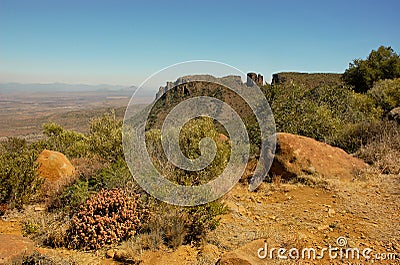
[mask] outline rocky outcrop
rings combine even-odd
[[[183,85],[186,83],[199,80],[210,82],[217,82],[218,78],[215,77],[210,75],[190,75],[186,76],[178,77],[176,81],[172,82],[167,81],[166,85],[159,88],[159,90],[156,95],[156,99],[160,98],[161,96],[171,89],[175,87],[180,86],[180,88],[184,87]],[[234,76],[232,76],[232,78],[237,78]]]
[[[264,84],[263,76],[260,74],[256,75],[258,74],[251,72],[247,74],[247,86],[251,87],[255,84],[260,87],[261,86]]]
[[[20,264],[24,256],[30,256],[34,251],[34,242],[27,238],[20,235],[4,234],[0,234],[0,264]]]
[[[255,83],[259,86],[263,86],[263,77],[261,74],[249,73],[247,76],[247,82],[243,84],[241,77],[233,75],[226,76],[219,78],[209,75],[191,75],[180,77],[174,82],[167,82],[165,86],[161,86],[158,91],[156,95],[156,100],[160,98],[164,94],[171,89],[175,87],[179,90],[183,91],[185,83],[192,82],[197,82],[201,79],[201,82],[207,82],[221,84],[225,86],[231,87],[235,87],[239,86],[246,85],[250,87]]]
[[[396,121],[399,125],[400,123],[400,107],[398,107],[393,109],[389,112],[388,117],[391,121],[392,120]]]
[[[277,138],[277,143],[275,156],[270,171],[274,175],[280,176],[285,180],[289,180],[301,175],[317,175],[326,178],[335,178],[343,180],[353,179],[356,173],[367,166],[363,161],[348,154],[343,150],[315,140],[307,137],[285,133],[278,133]]]
[[[62,178],[67,178],[73,176],[75,173],[75,168],[71,163],[65,156],[65,155],[59,152],[47,150],[43,150],[39,155],[37,159],[37,163],[39,164],[38,172],[40,177],[52,182],[56,181]]]

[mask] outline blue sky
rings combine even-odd
[[[400,1],[251,1],[140,1],[73,1],[38,1],[0,0],[0,82],[42,83],[61,82],[68,83],[138,85],[148,76],[166,66],[183,61],[198,59],[213,60],[229,64],[245,72],[252,71],[261,73],[269,80],[272,73],[283,71],[328,72],[343,72],[354,58],[366,58],[370,51],[382,45],[393,47],[398,54],[400,50]]]

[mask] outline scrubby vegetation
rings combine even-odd
[[[307,136],[342,148],[351,153],[357,150],[363,144],[365,144],[365,139],[359,138],[369,123],[377,122],[381,119],[382,111],[380,107],[375,104],[373,99],[366,95],[356,93],[349,88],[340,86],[324,86],[311,89],[301,85],[273,85],[275,86],[265,88],[265,94],[270,103],[271,109],[273,110],[276,126],[278,132],[285,132]]]
[[[201,154],[199,146],[200,140],[206,137],[213,139],[216,144],[217,150],[216,156],[210,165],[203,169],[198,171],[191,171],[179,169],[169,162],[163,151],[161,141],[161,130],[157,129],[149,130],[146,134],[146,141],[147,147],[152,159],[164,176],[170,180],[180,185],[198,185],[207,183],[211,180],[220,175],[226,167],[229,160],[230,152],[230,145],[228,140],[220,140],[220,134],[211,118],[201,117],[188,122],[183,128],[180,134],[180,145],[182,152],[187,158],[194,159],[198,158]]]
[[[144,222],[145,224],[150,216],[149,210],[142,206],[139,194],[130,195],[125,191],[121,189],[111,189],[109,190],[102,190],[98,193],[90,197],[85,203],[80,205],[79,210],[74,216],[71,221],[71,226],[67,233],[69,238],[69,245],[74,248],[93,249],[99,249],[105,245],[120,242],[134,236],[142,227]]]
[[[89,133],[85,134],[67,130],[55,123],[43,124],[44,139],[30,144],[20,138],[11,138],[1,145],[2,151],[1,178],[5,180],[0,186],[4,211],[17,206],[21,207],[35,196],[43,181],[37,176],[35,159],[43,149],[50,149],[64,153],[75,164],[78,175],[70,185],[62,187],[49,198],[45,200],[47,211],[43,213],[39,212],[24,221],[22,228],[24,235],[34,238],[37,243],[54,247],[66,247],[82,249],[96,249],[115,244],[133,237],[145,237],[152,238],[152,247],[156,248],[163,244],[174,248],[184,244],[199,242],[208,232],[218,225],[218,215],[224,213],[224,206],[218,202],[196,207],[186,208],[173,207],[152,199],[138,187],[131,175],[123,157],[122,144],[122,119],[116,119],[112,112],[92,120]],[[229,154],[227,142],[219,142],[218,146],[223,147],[224,152],[217,154],[217,161],[209,169],[207,173],[200,173],[191,179],[186,172],[170,171],[169,176],[174,176],[176,181],[182,183],[198,183],[211,178],[224,164]],[[183,141],[193,143],[186,149],[185,154],[195,157],[198,150],[195,145],[202,136],[200,126],[208,126],[207,136],[218,138],[212,121],[205,119],[189,124]],[[157,134],[155,130],[148,135]],[[36,198],[39,202],[44,199]]]
[[[400,78],[395,78],[397,79],[392,79],[380,80],[374,84],[374,86],[367,92],[370,96],[375,102],[377,106],[381,107],[385,115],[391,110],[396,107],[400,106]]]
[[[0,214],[9,209],[20,208],[34,199],[46,204],[46,211],[35,213],[23,223],[23,234],[35,239],[37,243],[55,247],[67,247],[81,249],[99,249],[125,241],[142,244],[143,248],[154,249],[164,245],[174,249],[183,244],[199,244],[209,232],[217,227],[220,215],[226,212],[225,206],[218,201],[195,207],[177,207],[155,200],[138,187],[131,175],[124,158],[122,147],[122,121],[112,112],[91,120],[89,132],[84,134],[65,129],[56,123],[43,124],[44,139],[31,143],[19,138],[10,138],[0,144]],[[388,121],[386,115],[392,109],[400,106],[400,80],[395,73],[386,74],[386,64],[397,68],[397,56],[392,49],[382,47],[370,54],[367,61],[354,61],[343,77],[347,85],[340,83],[336,75],[328,77],[333,79],[326,82],[309,80],[312,76],[301,76],[301,80],[290,82],[280,82],[262,87],[274,113],[277,131],[308,136],[341,148],[360,157],[386,174],[400,174],[400,125],[393,121]],[[160,128],[155,120],[148,124],[146,135],[147,148],[156,166],[168,179],[182,185],[200,185],[208,182],[220,174],[228,162],[230,154],[230,142],[217,122],[209,118],[200,117],[187,123],[180,134],[180,144],[183,154],[193,160],[201,155],[199,140],[207,136],[215,141],[217,149],[216,157],[210,165],[202,170],[194,172],[178,169],[168,161],[162,150]],[[44,148],[64,153],[73,163],[78,173],[76,178],[44,201],[36,195],[43,182],[37,175],[36,157]],[[248,110],[243,107],[241,113],[251,138],[252,158],[256,157],[260,142],[259,129],[253,117],[247,114]],[[218,90],[214,94],[240,109],[241,102]],[[161,118],[163,106],[157,106],[151,119]],[[356,82],[360,76],[358,71],[368,75],[361,85]],[[376,62],[384,62],[384,67]],[[169,110],[174,105],[167,105]],[[38,260],[42,257],[31,257]]]
[[[310,89],[319,87],[324,86],[337,86],[345,84],[342,79],[342,74],[328,73],[309,73],[287,72],[283,72],[281,73],[273,74],[272,81],[271,85],[287,85],[285,84],[294,85],[303,85]]]
[[[400,85],[398,76],[400,75],[400,58],[391,48],[380,46],[377,51],[372,51],[367,60],[355,60],[343,75],[343,79],[347,85],[343,85],[337,80],[337,84],[328,85],[320,80],[322,74],[309,75],[285,73],[281,75],[281,80],[270,86],[263,86],[264,92],[269,102],[274,115],[277,131],[287,132],[307,136],[342,148],[348,152],[353,153],[378,138],[376,127],[385,127],[387,113],[394,108],[400,106]]]
[[[0,205],[3,205],[0,210],[1,215],[1,209],[13,208],[14,207],[21,208],[24,204],[29,202],[31,198],[35,195],[43,181],[37,177],[37,163],[35,162],[37,157],[37,151],[29,149],[29,148],[25,140],[13,137],[11,137],[6,141],[1,143],[0,148]]]

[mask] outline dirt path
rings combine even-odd
[[[298,248],[311,247],[318,249],[331,245],[335,245],[338,237],[345,237],[347,241],[347,247],[357,247],[361,249],[368,247],[372,249],[374,253],[400,253],[400,176],[383,175],[370,180],[345,182],[331,181],[325,188],[313,188],[301,185],[281,184],[265,184],[256,192],[250,193],[244,185],[237,185],[224,199],[230,210],[229,214],[222,217],[221,225],[207,237],[209,242],[216,245],[222,250],[231,251],[256,239],[266,238],[276,247],[294,247]],[[385,261],[389,264],[400,263],[399,259],[395,261]],[[331,261],[326,261],[327,265]]]
[[[317,249],[321,249],[329,245],[335,245],[338,237],[346,237],[348,247],[371,248],[374,253],[400,253],[400,175],[374,175],[368,180],[357,180],[345,182],[331,180],[322,187],[312,187],[299,184],[263,183],[257,192],[249,192],[244,184],[237,184],[223,199],[229,210],[227,214],[221,217],[221,225],[207,236],[206,243],[217,246],[222,254],[239,248],[244,245],[257,239],[268,239],[269,244],[275,247],[298,248],[312,247]],[[158,251],[144,251],[138,258],[143,260],[143,264],[196,264],[196,259],[199,252],[197,248],[189,246],[183,246],[174,251],[167,249],[162,249]],[[80,264],[118,264],[110,259],[106,259],[104,253],[86,253],[63,249],[37,248],[40,253],[55,257],[66,257],[78,260]],[[22,214],[9,217],[6,221],[0,219],[0,233],[15,234],[21,234],[21,227],[19,221],[23,220]],[[400,264],[399,259],[390,261],[374,260],[378,264]],[[344,264],[326,260],[314,264]]]

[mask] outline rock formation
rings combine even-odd
[[[240,86],[244,85],[240,76],[236,76],[232,75],[226,76],[219,78],[209,75],[189,75],[187,76],[179,77],[176,81],[172,82],[167,82],[165,86],[161,86],[158,91],[156,95],[156,100],[158,99],[169,90],[175,87],[180,86],[183,84],[193,81],[198,81],[200,80],[204,82],[217,83],[222,84],[226,86]],[[262,74],[248,73],[247,76],[247,80],[245,84],[250,87],[251,87],[254,83],[261,87],[264,83]]]
[[[256,75],[258,74],[251,72],[247,74],[247,86],[252,87],[254,83],[258,86],[260,87],[261,86],[264,84],[263,76],[260,74]]]
[[[285,180],[289,180],[300,175],[317,175],[326,178],[335,178],[343,180],[350,180],[355,177],[355,173],[368,166],[363,161],[348,154],[343,150],[315,140],[307,137],[285,133],[278,133],[277,140],[276,153],[270,171],[274,175],[280,176]]]

